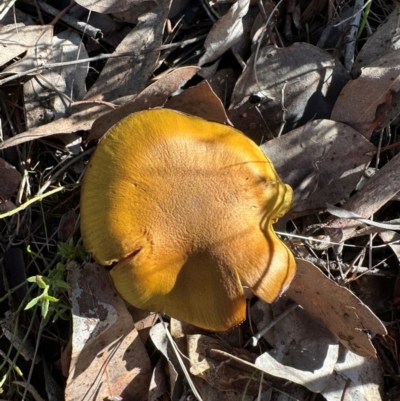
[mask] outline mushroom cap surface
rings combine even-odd
[[[271,162],[252,141],[236,129],[167,109],[155,109],[132,114],[111,128],[102,139],[89,162],[82,184],[81,203],[81,231],[85,246],[99,264],[108,265],[116,262],[110,273],[116,289],[125,300],[139,308],[163,313],[203,328],[218,331],[228,330],[245,320],[246,304],[241,282],[246,283],[257,296],[269,303],[274,301],[289,284],[295,273],[295,263],[293,255],[275,233],[271,224],[286,213],[292,202],[292,189],[281,182]]]

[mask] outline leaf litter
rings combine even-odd
[[[327,2],[309,1],[304,7],[288,1],[285,10],[267,1],[256,4],[243,0],[230,4],[205,2],[200,6],[184,1],[175,1],[173,14],[169,0],[143,6],[142,1],[99,1],[95,3],[82,0],[62,11],[55,2],[55,20],[17,3],[13,10],[11,3],[0,23],[0,78],[2,131],[0,145],[0,213],[8,216],[0,220],[0,267],[5,263],[2,254],[16,247],[23,252],[30,274],[46,275],[55,268],[51,261],[68,265],[69,294],[59,289],[58,296],[71,305],[70,322],[48,321],[43,329],[28,311],[21,311],[15,296],[6,273],[0,296],[8,300],[1,313],[19,317],[15,321],[8,319],[8,343],[14,343],[13,330],[35,341],[36,334],[45,333],[33,358],[46,360],[50,367],[50,377],[63,386],[66,400],[122,397],[131,400],[189,399],[191,393],[204,400],[250,400],[260,395],[266,399],[305,399],[317,393],[326,400],[379,400],[396,388],[398,332],[394,325],[397,312],[395,285],[399,264],[398,235],[394,230],[365,225],[356,215],[385,224],[398,224],[398,158],[396,129],[398,124],[398,5],[391,10],[378,2],[388,21],[380,22],[371,11],[368,29],[359,32],[366,40],[350,42],[356,55],[350,77],[346,70],[349,60],[332,48],[348,51],[349,43],[340,42],[343,29],[329,35],[332,45],[316,34],[321,13],[327,15],[326,25],[333,18]],[[125,305],[115,292],[105,270],[77,252],[79,248],[78,189],[82,171],[78,164],[86,161],[97,140],[115,123],[130,113],[156,107],[170,108],[236,127],[255,140],[273,162],[282,179],[294,188],[294,203],[289,215],[279,223],[279,230],[298,257],[298,272],[286,295],[270,306],[249,296],[249,320],[227,333],[210,333],[171,319],[169,325],[175,346],[168,337],[164,323],[156,323],[157,316]],[[38,369],[23,362],[16,352],[15,363],[22,372],[24,381],[12,381],[6,358],[0,368],[5,379],[0,388],[14,400],[18,390],[35,397],[52,399],[49,378],[28,374]],[[394,294],[381,302],[371,301],[375,283],[368,287],[364,278],[384,275]],[[256,329],[274,325],[259,338],[257,347],[250,345]],[[101,24],[103,14],[115,17],[111,30]],[[74,214],[67,231],[59,219],[70,212]],[[344,9],[335,19],[335,24],[355,13]],[[335,216],[328,204],[352,213]],[[48,187],[66,189],[42,198]],[[305,43],[303,30],[307,22],[311,42]],[[369,166],[374,166],[375,176],[366,179]],[[57,239],[70,247],[57,251]],[[107,31],[107,39],[89,33]],[[69,23],[79,15],[79,29]],[[1,345],[1,360],[9,351]],[[287,311],[294,302],[301,306]],[[46,351],[55,347],[53,358]],[[100,13],[96,20],[90,12]]]

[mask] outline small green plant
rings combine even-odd
[[[85,259],[85,258],[87,254],[85,248],[80,243],[74,244],[74,242],[73,238],[70,238],[67,242],[59,244],[58,247],[58,252],[60,256],[68,262],[71,261],[78,259]]]
[[[57,294],[60,289],[68,289],[69,286],[63,279],[65,271],[65,265],[62,263],[58,263],[54,269],[50,271],[49,275],[47,277],[39,275],[29,277],[27,281],[31,283],[36,283],[40,290],[42,290],[41,294],[34,298],[26,305],[25,310],[29,309],[37,305],[41,307],[41,315],[43,319],[42,324],[44,326],[48,323],[51,317],[53,322],[60,318],[68,320],[67,310],[69,310],[69,306],[62,303],[53,294]]]

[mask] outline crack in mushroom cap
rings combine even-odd
[[[166,109],[156,109],[132,114],[111,128],[100,142],[87,167],[82,186],[81,203],[81,229],[85,247],[100,264],[107,265],[117,262],[110,272],[116,289],[124,299],[136,307],[156,312],[161,312],[206,329],[221,331],[234,327],[245,319],[246,304],[241,282],[245,282],[256,295],[267,302],[273,302],[289,284],[295,273],[295,262],[292,254],[274,232],[271,224],[288,211],[292,200],[292,189],[281,182],[271,162],[252,141],[240,132],[230,127]]]

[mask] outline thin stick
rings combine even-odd
[[[67,187],[58,187],[44,194],[35,197],[29,200],[20,206],[10,211],[3,214],[0,214],[0,219],[2,219],[6,217],[9,217],[25,209],[32,204],[38,201],[40,201],[44,199],[44,198],[52,195],[65,189]]]

